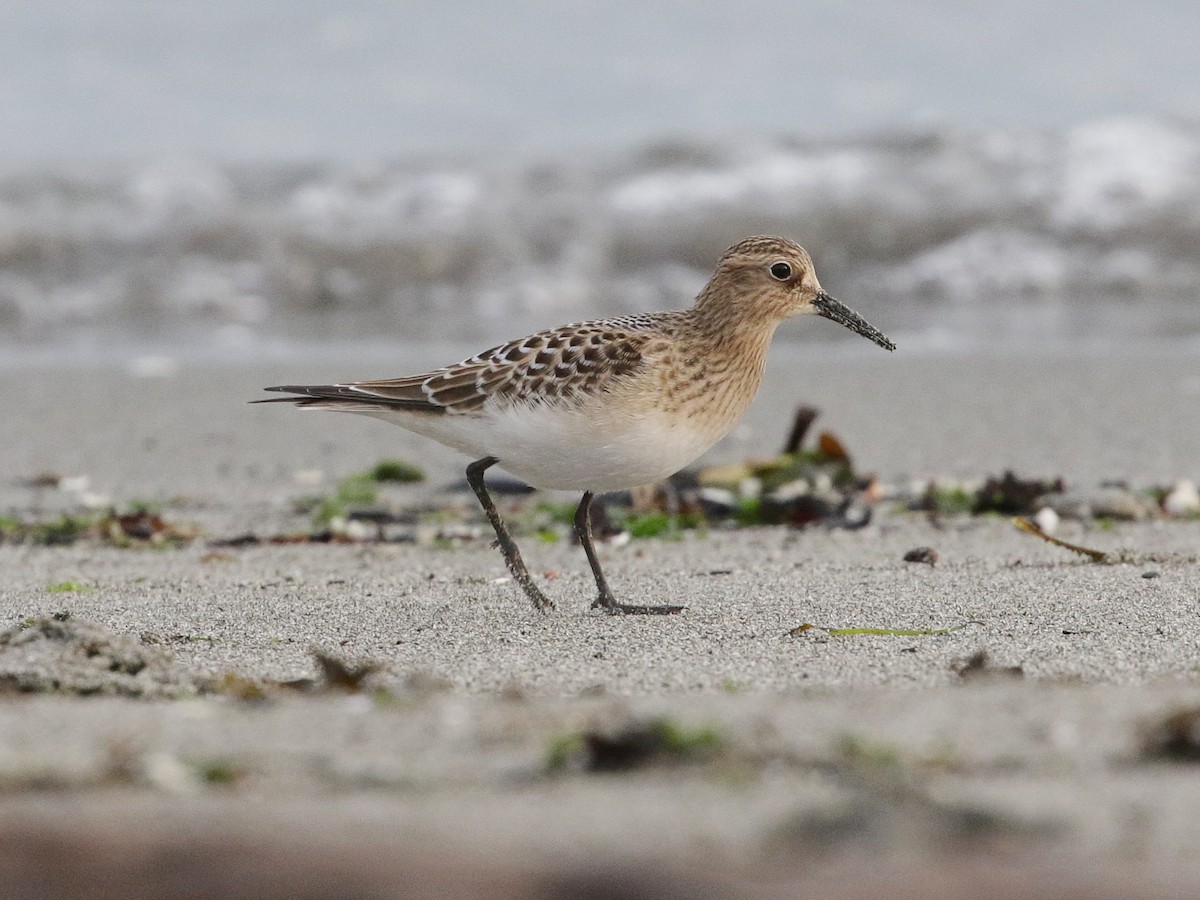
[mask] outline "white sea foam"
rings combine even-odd
[[[536,162],[397,162],[368,165],[220,165],[207,161],[157,161],[138,166],[70,167],[0,176],[0,341],[54,340],[64,332],[102,328],[107,335],[238,334],[241,341],[291,335],[305,339],[437,335],[454,340],[595,315],[688,303],[723,248],[748,233],[777,232],[796,238],[811,248],[824,285],[889,331],[932,336],[916,344],[933,347],[1029,337],[1033,308],[1040,340],[1061,341],[1172,337],[1195,340],[1200,331],[1200,126],[1170,121],[1119,118],[1059,132],[944,132],[819,141],[789,139],[744,145],[666,145],[606,158],[567,157]],[[809,328],[805,339],[843,338],[838,330]]]

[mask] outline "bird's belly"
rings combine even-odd
[[[507,407],[475,416],[456,415],[426,416],[380,416],[478,458],[494,455],[503,469],[537,488],[601,492],[624,489],[661,480],[696,460],[728,430],[705,429],[690,419],[670,416],[658,411],[602,416],[586,409],[569,410],[541,405]]]
[[[682,427],[664,428],[650,421],[629,428],[606,432],[602,429],[592,429],[586,442],[538,440],[536,435],[526,441],[512,440],[507,448],[496,454],[502,467],[533,486],[548,489],[604,491],[619,490],[659,481],[672,475],[702,455],[716,441]]]

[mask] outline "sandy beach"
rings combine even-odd
[[[1196,900],[1200,895],[1200,75],[1195,1],[1068,3],[551,3],[111,1],[6,4],[0,37],[0,709],[0,900]],[[392,385],[397,408],[424,408],[443,437],[506,460],[540,484],[630,488],[602,496],[531,490],[506,473],[376,419],[296,407],[268,386],[310,386],[304,396],[343,399],[345,382],[397,379],[475,359],[437,381]],[[480,469],[529,571],[479,506]],[[501,408],[490,397],[546,392],[573,408]],[[747,399],[766,351],[765,378],[743,421],[726,430]]]
[[[90,539],[59,547],[0,544],[0,673],[9,689],[0,705],[0,886],[53,885],[42,896],[156,896],[186,883],[194,896],[714,896],[986,896],[1194,897],[1200,882],[1197,768],[1200,710],[1200,520],[1063,521],[1057,536],[1110,554],[1104,565],[1022,534],[1003,516],[930,517],[881,502],[865,529],[712,529],[673,540],[637,540],[601,551],[613,589],[631,601],[686,603],[681,617],[615,619],[590,611],[591,579],[578,546],[521,539],[559,610],[544,616],[528,607],[486,538],[440,543],[220,544],[307,528],[293,503],[389,456],[421,464],[428,479],[389,494],[401,502],[471,505],[460,489],[465,458],[371,419],[247,405],[268,384],[394,375],[440,361],[443,347],[413,353],[242,366],[183,364],[165,377],[138,377],[124,367],[1,367],[0,513],[44,518],[81,500],[161,504],[163,517],[200,535],[177,548],[112,547]],[[775,453],[798,404],[813,405],[863,470],[896,487],[933,477],[975,480],[1009,470],[1086,489],[1117,480],[1137,490],[1200,477],[1200,376],[1189,353],[1134,351],[1120,358],[1050,355],[915,358],[780,345],[747,422],[711,454],[711,462]],[[313,651],[376,668],[354,693],[326,685]],[[27,485],[42,473],[88,479],[73,492]],[[902,560],[921,545],[937,549],[936,566]],[[893,629],[911,634],[835,634],[845,628]]]

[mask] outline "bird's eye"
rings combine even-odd
[[[792,275],[792,268],[787,262],[779,261],[770,266],[769,271],[772,277],[780,281],[787,281]]]

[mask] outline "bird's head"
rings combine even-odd
[[[750,237],[734,245],[721,257],[714,275],[697,299],[696,309],[701,315],[751,322],[764,322],[773,327],[784,320],[802,314],[813,313],[836,322],[890,350],[896,347],[885,335],[852,310],[825,292],[818,281],[811,258],[804,248],[787,239],[774,237]]]

